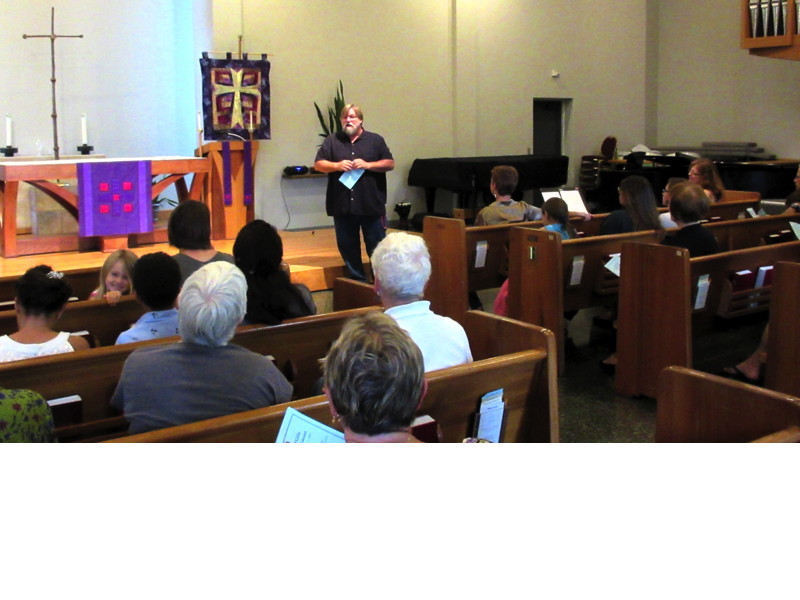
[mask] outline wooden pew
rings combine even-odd
[[[612,254],[621,252],[623,242],[658,242],[660,233],[649,231],[563,240],[560,235],[544,230],[516,228],[511,231],[510,244],[508,312],[510,317],[546,327],[554,332],[558,344],[559,372],[564,372],[564,313],[593,306],[616,303],[618,278],[604,266]]]
[[[73,413],[66,409],[63,414],[56,406],[54,414],[61,441],[79,440],[88,436],[118,434],[126,429],[127,425],[109,403],[125,362],[130,353],[139,347],[174,342],[177,338],[163,339],[1,364],[0,379],[6,387],[35,389],[48,400],[76,394],[83,398],[76,418],[69,418]],[[320,374],[319,359],[323,358],[338,335],[346,319],[377,308],[371,307],[301,318],[270,327],[250,326],[241,329],[234,337],[233,342],[256,352],[273,356],[278,367],[293,381],[295,399],[314,395]],[[551,334],[536,327],[480,312],[464,315],[463,321],[475,359],[484,359],[534,348],[541,349],[553,356],[555,348]],[[552,362],[552,370],[544,380],[547,386],[538,391],[546,397],[557,397],[556,365]],[[552,428],[557,439],[557,407],[554,402],[556,413],[538,416],[538,422]]]
[[[174,337],[51,356],[0,364],[0,379],[6,387],[14,389],[33,389],[49,400],[77,394],[83,399],[76,416],[71,408],[62,413],[58,407],[54,408],[58,436],[63,441],[97,435],[102,431],[113,433],[127,430],[127,425],[109,403],[118,381],[125,361],[131,352],[141,347],[176,342],[179,338]],[[331,344],[338,336],[345,319],[375,308],[369,308],[300,318],[274,326],[246,326],[239,329],[232,342],[262,354],[273,356],[278,367],[293,380],[295,398],[310,397],[315,391],[315,385],[320,375],[318,360],[326,354]]]
[[[433,311],[456,319],[467,310],[467,292],[499,287],[506,278],[510,270],[509,258],[510,232],[515,227],[538,229],[542,227],[541,222],[508,223],[498,225],[475,227],[466,227],[463,220],[438,217],[426,217],[423,223],[423,236],[431,253],[432,273],[426,292],[426,298],[430,300]],[[741,196],[733,200],[712,205],[711,215],[721,217],[724,221],[711,224],[716,228],[715,234],[722,236],[721,247],[731,249],[754,245],[767,230],[772,231],[788,227],[788,223],[777,220],[763,222],[760,229],[746,229],[739,225],[735,234],[728,234],[724,226],[732,224],[747,207],[758,205],[760,195],[756,192],[732,192]],[[589,222],[578,219],[571,220],[576,230],[582,233],[582,239],[596,236],[607,214],[597,214]],[[486,253],[481,267],[476,260],[479,254],[479,248]]]
[[[425,375],[430,387],[419,412],[433,417],[442,429],[444,442],[458,442],[471,435],[481,396],[498,388],[504,388],[503,396],[507,404],[502,442],[558,442],[558,413],[555,371],[552,359],[552,334],[537,328],[528,331],[547,340],[550,353],[540,347],[479,360],[472,363],[435,371]],[[337,429],[323,395],[263,409],[259,409],[180,426],[111,440],[118,442],[275,442],[286,407],[290,406]],[[499,328],[495,333],[531,326],[479,312],[471,312],[468,321],[474,320],[480,327]],[[483,354],[480,343],[473,350],[479,355]],[[490,345],[497,343],[486,338]]]
[[[467,296],[469,292],[499,287],[506,278],[509,253],[509,231],[516,227],[531,229],[542,228],[540,221],[509,223],[488,226],[466,227],[463,220],[440,217],[425,217],[423,224],[423,235],[431,255],[432,273],[425,293],[426,299],[430,300],[432,311],[456,319],[468,309]],[[595,215],[592,220],[572,219],[573,225],[588,236],[595,234],[606,215]],[[477,262],[479,255],[485,258]]]
[[[729,204],[741,201],[752,201],[754,200],[760,202],[762,193],[753,191],[725,190],[722,199],[718,202],[714,203],[712,206],[716,205]]]
[[[682,367],[672,366],[662,370],[658,378],[656,428],[655,442],[675,442],[682,443],[701,442],[798,441],[797,428],[800,424],[800,398]]]
[[[567,312],[605,304],[615,304],[620,280],[604,266],[610,254],[621,253],[624,242],[658,243],[662,236],[657,232],[651,231],[563,240],[558,235],[546,231],[520,227],[510,230],[508,311],[512,318],[541,325],[553,330],[559,343],[559,359],[560,373],[564,370],[563,353],[563,314]],[[762,245],[764,234],[780,228],[789,228],[789,220],[800,220],[799,216],[784,216],[717,222],[706,225],[723,242],[722,246],[736,249]]]
[[[87,330],[96,341],[96,345],[107,346],[114,345],[119,334],[129,328],[146,310],[131,296],[125,296],[115,305],[110,305],[103,299],[81,301],[68,303],[56,326],[58,330],[73,332]],[[0,335],[6,335],[17,331],[16,310],[0,310]]]
[[[745,269],[757,271],[759,266],[774,265],[780,261],[797,262],[800,258],[800,241],[781,244],[744,249],[691,259],[686,249],[649,244],[623,243],[618,317],[617,346],[618,363],[616,368],[615,389],[618,394],[632,396],[640,395],[655,397],[658,375],[668,365],[692,367],[692,337],[711,330],[716,318],[729,319],[769,309],[771,286],[733,291],[729,278],[731,273]],[[700,277],[708,277],[706,302],[696,302]]]
[[[70,284],[74,296],[80,299],[88,299],[89,295],[98,287],[99,279],[100,266],[92,267],[64,271],[65,277]],[[13,300],[15,296],[15,284],[19,277],[18,275],[0,277],[0,301],[4,301]],[[52,260],[42,257],[41,264],[51,264],[51,267],[57,268],[57,264],[52,264]]]
[[[333,291],[333,310],[338,311],[371,306],[381,306],[381,302],[374,289],[374,285],[347,278],[338,278],[334,280]]]
[[[715,235],[722,251],[742,249],[766,244],[764,239],[767,234],[783,230],[791,229],[790,222],[800,223],[800,214],[792,215],[777,215],[709,223],[705,227]]]
[[[800,396],[800,369],[798,369],[798,356],[800,356],[800,323],[797,300],[800,296],[800,263],[778,262],[775,266],[771,297],[765,385],[769,389],[795,396]]]

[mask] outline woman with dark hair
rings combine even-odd
[[[179,204],[171,214],[168,224],[168,241],[171,246],[178,248],[179,253],[173,257],[178,262],[181,273],[181,281],[184,282],[191,274],[204,265],[212,262],[221,261],[234,263],[233,257],[229,254],[216,251],[211,242],[211,218],[209,209],[203,202],[188,200]]]
[[[691,162],[688,177],[690,182],[700,185],[703,189],[711,202],[719,202],[723,197],[725,190],[723,182],[714,162],[710,159],[706,158],[698,158]]]
[[[49,266],[41,265],[28,270],[16,283],[15,307],[17,314],[18,332],[0,337],[0,362],[6,362],[41,356],[70,352],[89,348],[88,342],[81,337],[71,335],[67,332],[57,332],[53,327],[63,312],[65,306],[72,293],[71,287],[63,278],[63,273],[53,271]]]
[[[283,254],[282,240],[274,227],[263,220],[255,220],[244,226],[237,236],[233,249],[235,263],[244,274],[248,285],[245,323],[260,323],[270,325],[281,323],[283,320],[316,314],[316,308],[308,288],[301,284],[291,284],[287,264],[282,262]]]
[[[624,208],[612,212],[602,223],[599,231],[599,235],[607,235],[649,230],[662,230],[655,197],[650,183],[645,177],[634,175],[623,179],[618,188],[620,205]]]

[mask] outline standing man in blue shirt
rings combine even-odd
[[[362,231],[368,257],[385,235],[385,221],[387,193],[385,173],[395,168],[394,159],[383,137],[363,129],[363,113],[358,105],[348,104],[343,108],[340,117],[344,132],[331,134],[324,140],[317,153],[314,166],[317,171],[328,174],[326,197],[326,213],[333,218],[338,247],[349,277],[361,281],[367,281],[361,257],[360,233]]]

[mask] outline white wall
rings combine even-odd
[[[52,154],[53,142],[51,113],[50,44],[48,39],[23,39],[22,34],[50,34],[50,6],[55,7],[56,34],[83,34],[83,38],[56,40],[57,109],[59,125],[59,146],[61,155],[75,154],[80,141],[80,114],[87,113],[90,143],[97,153],[113,156],[135,156],[190,154],[196,145],[194,130],[196,53],[193,46],[198,35],[208,37],[210,23],[207,15],[198,28],[195,14],[202,15],[209,2],[193,2],[189,0],[141,0],[135,3],[110,2],[102,0],[28,0],[0,3],[0,85],[4,91],[0,99],[0,114],[10,113],[14,121],[15,144],[23,155]]]

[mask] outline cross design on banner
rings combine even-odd
[[[220,125],[228,129],[243,129],[252,130],[256,128],[260,118],[261,90],[260,92],[261,74],[257,69],[239,69],[227,68],[225,69],[212,69],[212,80],[216,101],[213,105],[213,119],[215,126]],[[230,124],[225,126],[223,117],[229,115]]]

